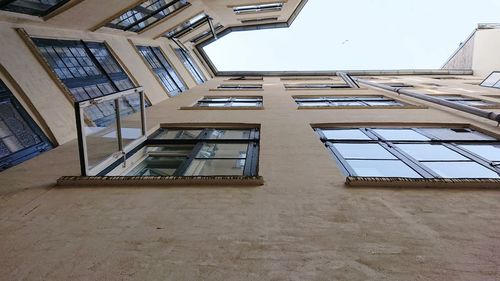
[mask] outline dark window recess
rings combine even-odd
[[[411,88],[414,86],[412,85],[411,85],[403,83],[395,82],[396,83],[392,83],[388,82],[390,83],[379,83],[381,84],[393,87],[402,88]]]
[[[305,96],[301,97],[296,97],[294,98],[297,104],[301,107],[307,108],[308,107],[397,107],[405,105],[393,99],[382,96],[314,96],[308,97]]]
[[[150,67],[157,76],[161,82],[163,86],[171,96],[175,96],[186,90],[186,86],[178,74],[164,56],[159,47],[141,46],[137,46],[140,53],[148,63]]]
[[[266,18],[261,18],[245,19],[241,19],[240,22],[244,24],[251,23],[265,22],[272,21],[277,21],[278,19],[278,17],[264,17]]]
[[[184,50],[180,48],[176,48],[175,51],[180,59],[184,65],[196,82],[198,84],[203,84],[207,80],[203,73],[199,67],[194,61],[190,54]]]
[[[190,5],[188,1],[182,0],[171,1],[165,0],[147,0],[125,12],[106,25],[108,27],[128,31],[139,32],[165,18],[171,15],[175,12],[185,7]]]
[[[191,40],[192,43],[197,43],[202,40],[208,37],[209,35],[212,36],[212,31],[209,29],[208,29],[196,36],[192,39]],[[214,29],[216,33],[224,28],[222,25],[218,24]]]
[[[434,95],[434,97],[449,101],[466,105],[474,107],[495,107],[500,106],[500,104],[494,102],[483,100],[477,98],[469,97],[458,95]]]
[[[259,129],[253,129],[182,128],[181,128],[161,129],[149,139],[146,144],[147,153],[146,158],[129,172],[127,176],[254,176],[258,175],[259,137]]]
[[[35,16],[45,16],[57,9],[69,1],[70,0],[5,0],[0,2],[0,9],[13,12],[27,14]]]
[[[288,89],[331,89],[346,88],[350,88],[350,86],[346,84],[285,84],[285,88]]]
[[[170,38],[176,38],[181,37],[191,31],[203,25],[208,23],[209,18],[207,14],[203,13],[201,13],[186,21],[178,25],[164,34],[165,37]]]
[[[218,89],[239,90],[258,90],[262,89],[262,84],[222,84],[218,86]]]
[[[237,77],[229,78],[229,80],[233,80],[248,81],[253,81],[251,80],[258,81],[262,81],[263,79],[263,77],[259,76],[241,76]]]
[[[0,171],[1,171],[30,159],[54,147],[38,126],[8,89],[4,83],[0,79]]]
[[[275,2],[277,3],[260,4],[252,5],[248,5],[233,7],[233,11],[237,14],[252,13],[256,13],[270,11],[279,11],[283,8],[283,3],[281,2]]]
[[[484,87],[487,87],[500,89],[500,71],[495,71],[491,73],[480,85]]]
[[[205,97],[197,102],[196,107],[208,107],[212,108],[227,107],[237,108],[242,107],[253,107],[257,108],[262,107],[262,103],[263,101],[262,97]]]
[[[104,43],[79,41],[46,39],[34,38],[32,39],[52,69],[70,91],[75,101],[79,102],[104,96],[136,87],[122,68],[108,50]],[[94,122],[97,126],[105,125],[114,120],[114,106],[110,102],[93,106],[86,111],[87,117]],[[140,102],[138,98],[131,97],[124,110],[133,113]]]

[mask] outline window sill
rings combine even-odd
[[[264,179],[260,176],[171,176],[167,177],[159,176],[65,176],[58,179],[56,186],[59,187],[148,187],[152,186],[159,187],[182,186],[188,186],[239,187],[249,187],[260,186],[264,184]]]
[[[345,184],[351,187],[378,187],[385,188],[383,187],[396,188],[439,188],[474,189],[487,189],[500,188],[500,179],[429,179],[401,178],[379,177],[359,177],[351,176],[346,178]]]

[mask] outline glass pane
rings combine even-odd
[[[360,102],[356,102],[352,101],[354,102],[330,102],[331,106],[337,107],[352,106],[366,106],[366,105]]]
[[[170,155],[182,155],[187,156],[191,153],[195,146],[194,144],[190,144],[186,145],[176,145],[156,146],[151,146],[147,147],[147,152],[150,153],[158,153]]]
[[[305,107],[326,107],[330,106],[330,103],[328,102],[299,102],[299,105]]]
[[[348,164],[352,167],[358,176],[369,177],[398,177],[417,178],[421,178],[421,176],[408,166],[402,162],[398,160],[347,160]]]
[[[480,85],[490,87],[496,84],[500,79],[500,72],[497,72],[493,73]]]
[[[195,159],[189,166],[184,175],[187,176],[226,176],[237,175],[242,176],[244,172],[245,159],[212,159],[208,160],[200,159]]]
[[[422,135],[411,129],[374,129],[375,132],[380,135],[386,140],[401,141],[409,140],[424,141],[430,140],[430,139]]]
[[[459,147],[463,148],[484,158],[491,161],[500,161],[500,145],[480,145],[474,144],[472,145],[459,145]]]
[[[154,139],[195,139],[201,134],[202,130],[200,129],[188,130],[168,129],[162,129],[161,133],[154,137]]]
[[[347,140],[345,139],[354,140],[370,140],[370,138],[361,131],[358,129],[335,129],[333,130],[321,130],[327,139],[338,140]]]
[[[260,103],[252,102],[254,103],[250,102],[235,102],[231,103],[231,106],[234,107],[259,107],[260,105]]]
[[[245,144],[217,144],[209,143],[211,144],[206,143],[202,147],[196,156],[196,158],[246,158],[246,153],[248,148],[248,144],[244,143]]]
[[[396,157],[389,152],[378,144],[357,144],[337,143],[332,145],[341,153],[344,158],[349,159],[396,159]]]
[[[421,130],[426,133],[428,133],[440,139],[445,140],[497,140],[494,138],[486,135],[470,129],[465,129],[459,128],[455,129],[443,128],[422,128]]]
[[[184,162],[188,158],[182,157],[161,157],[149,156],[141,163],[126,175],[129,176],[172,176],[175,172]]]
[[[249,130],[213,130],[208,133],[208,139],[249,139],[250,137],[251,130],[247,129]]]
[[[412,157],[420,161],[421,160],[467,160],[469,159],[442,145],[420,144],[397,144],[397,147],[401,148],[401,149]]]
[[[499,178],[499,175],[495,172],[475,162],[423,162],[425,165],[444,178]]]
[[[401,103],[394,101],[366,101],[367,104],[371,106],[401,106]]]
[[[131,143],[136,140],[143,136],[142,133],[141,110],[140,103],[140,94],[130,94],[132,95],[124,96],[119,98],[120,109],[121,123],[121,130],[124,148]]]

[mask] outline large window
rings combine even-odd
[[[179,10],[190,5],[187,0],[176,0],[172,1],[166,0],[147,0],[132,8],[119,16],[106,25],[108,27],[128,31],[139,32],[165,18]]]
[[[70,0],[5,0],[0,2],[0,9],[13,12],[22,13],[37,16],[43,16],[47,15],[58,8]]]
[[[172,96],[176,96],[187,89],[184,83],[178,74],[167,60],[159,47],[141,46],[137,46],[140,53],[161,82],[166,91]]]
[[[127,172],[127,176],[254,176],[258,175],[259,129],[228,129],[206,128],[173,128],[171,129],[162,129],[148,141],[146,154],[140,163]]]
[[[107,48],[105,44],[100,42],[92,42],[48,39],[34,38],[32,39],[49,65],[58,77],[65,85],[69,90],[74,100],[78,102],[89,99],[93,99],[136,87]],[[107,124],[110,120],[114,118],[114,109],[112,105],[104,102],[103,104],[90,108],[86,113],[91,120],[98,124]],[[128,109],[132,112],[134,107],[139,104],[139,100],[132,99],[127,102]]]
[[[493,102],[480,99],[476,98],[463,96],[459,95],[432,95],[435,97],[449,101],[457,103],[463,104],[474,107],[485,108],[489,108],[496,107],[500,106],[500,104]]]
[[[52,145],[34,121],[30,117],[15,98],[3,82],[0,79],[0,172],[15,165],[32,158],[39,154],[52,148]]]
[[[222,108],[229,109],[249,109],[262,108],[263,102],[262,97],[252,96],[246,96],[230,97],[219,96],[215,97],[206,97],[198,101],[193,107],[198,108],[202,108],[209,109],[207,108],[216,109]]]
[[[458,128],[318,128],[316,130],[322,140],[333,154],[339,165],[349,176],[374,177],[432,178],[500,178],[500,140],[470,129]]]
[[[203,84],[207,80],[203,73],[199,67],[194,61],[190,54],[184,50],[180,48],[176,48],[175,51],[180,59],[184,65],[196,82],[198,84]]]
[[[496,88],[500,89],[500,73],[499,71],[495,71],[491,73],[480,85],[486,87]]]
[[[298,97],[293,97],[300,108],[324,108],[347,107],[400,107],[405,105],[405,104],[390,98],[382,96],[300,96]]]
[[[277,2],[273,3],[260,4],[250,5],[246,5],[233,7],[233,11],[237,14],[253,13],[266,12],[275,11],[279,11],[281,10],[283,6],[283,2]]]

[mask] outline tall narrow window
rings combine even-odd
[[[458,128],[322,128],[316,129],[322,140],[334,155],[339,164],[349,176],[372,177],[436,178],[500,178],[500,140],[470,129]]]
[[[199,67],[194,61],[190,54],[184,50],[180,48],[176,48],[175,51],[182,62],[196,82],[198,84],[203,84],[207,80],[203,73]]]
[[[176,0],[172,1],[166,0],[147,0],[132,8],[119,16],[106,25],[108,27],[128,31],[139,32],[150,26],[171,15],[177,11],[190,5],[188,1],[184,0]]]
[[[161,82],[166,91],[172,96],[175,96],[186,90],[186,86],[178,74],[164,56],[160,48],[159,47],[141,46],[137,46],[140,53],[147,62],[152,70],[154,72]]]
[[[52,148],[53,146],[34,121],[30,118],[29,114],[25,111],[3,82],[0,79],[0,172],[15,165],[32,158]]]
[[[70,91],[75,101],[81,101],[100,97],[136,87],[116,60],[111,54],[103,42],[91,42],[47,39],[33,38],[33,40],[51,68]],[[112,105],[108,104],[102,104],[93,108],[87,112],[91,120],[98,124],[105,124],[114,117],[114,109]],[[130,100],[127,106],[132,112],[135,105],[139,104],[139,100]]]
[[[7,0],[5,1],[0,1],[0,9],[13,12],[27,14],[37,16],[43,16],[47,15],[58,8],[70,0]]]

